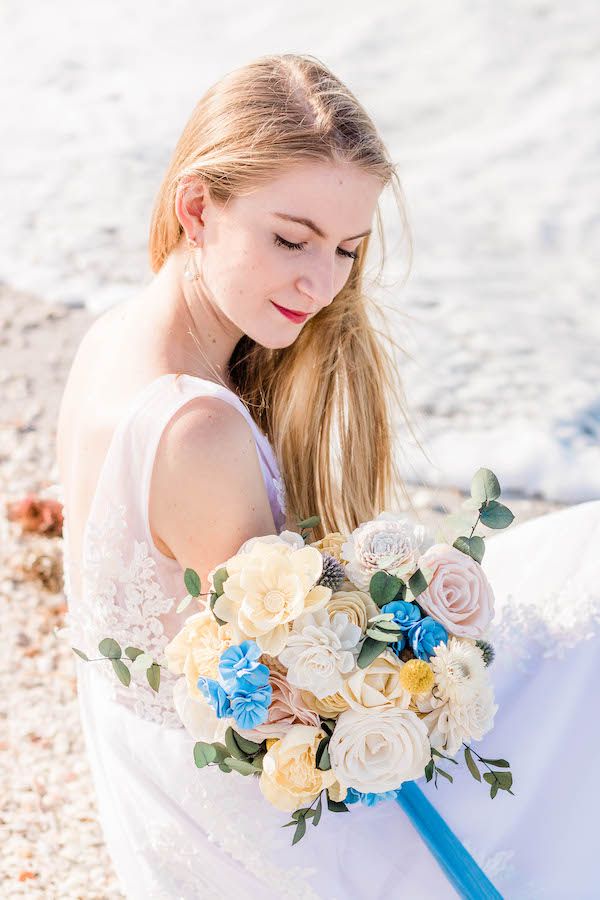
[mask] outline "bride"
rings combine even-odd
[[[313,56],[265,56],[229,74],[204,93],[183,130],[156,199],[150,230],[151,283],[95,320],[80,344],[65,387],[58,422],[58,462],[64,497],[65,581],[69,643],[96,659],[102,637],[143,648],[164,664],[164,649],[191,612],[176,609],[187,593],[182,574],[187,566],[198,571],[205,591],[208,573],[253,536],[293,529],[309,514],[322,517],[313,540],[332,530],[347,531],[394,503],[401,489],[392,451],[391,410],[401,399],[391,359],[374,327],[364,281],[365,259],[381,192],[391,185],[403,220],[402,192],[393,164],[368,114],[348,89]],[[158,693],[141,676],[123,688],[108,665],[76,660],[81,718],[105,841],[127,898],[234,898],[245,889],[266,898],[456,897],[456,893],[400,808],[393,802],[330,817],[293,848],[281,813],[262,800],[256,780],[194,767],[193,744],[173,705],[173,676],[163,668]],[[598,733],[592,704],[599,657],[593,627],[598,618],[597,557],[600,544],[600,503],[592,502],[534,520],[490,538],[484,566],[496,592],[497,609],[495,681],[499,709],[495,729],[478,749],[482,755],[508,757],[515,777],[514,798],[502,792],[495,800],[467,775],[456,775],[454,785],[424,786],[428,797],[503,895],[513,897],[592,897],[594,888],[590,812],[600,799],[593,763]]]

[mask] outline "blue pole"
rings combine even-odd
[[[497,890],[421,790],[414,782],[405,782],[398,791],[396,799],[455,889],[466,900],[502,900],[502,896]]]

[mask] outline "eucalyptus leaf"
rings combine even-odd
[[[119,659],[111,659],[111,663],[115,672],[122,683],[127,687],[129,686],[131,679],[131,674],[129,668]]]
[[[82,659],[85,661],[89,661],[89,657],[82,651],[76,648],[72,647],[71,649]]]
[[[453,776],[446,772],[442,769],[436,766],[436,770],[437,774],[441,775],[445,778],[451,782],[453,782]]]
[[[433,776],[435,764],[433,758],[429,760],[429,762],[425,768],[424,772],[427,782],[430,782]]]
[[[416,570],[409,580],[408,585],[412,595],[415,599],[428,588],[428,582],[420,569]]]
[[[481,758],[483,762],[487,763],[487,764],[505,768],[510,768],[510,763],[503,759],[487,759]]]
[[[444,759],[453,763],[454,764],[458,765],[458,761],[450,756],[446,756],[436,749],[432,747],[431,750],[432,756],[436,756],[436,757]]]
[[[358,657],[357,664],[358,668],[365,668],[387,648],[387,642],[375,640],[369,637],[366,637]]]
[[[176,609],[176,613],[178,614],[184,611],[193,599],[192,595],[188,593],[184,597],[180,602]]]
[[[467,766],[469,771],[474,779],[481,783],[481,775],[474,759],[471,751],[469,747],[465,747],[464,751],[464,755]]]
[[[234,731],[234,739],[238,747],[248,756],[258,753],[261,748],[261,744],[245,738],[237,732]]]
[[[217,757],[217,752],[215,748],[212,744],[204,742],[197,742],[194,746],[193,753],[195,765],[199,768],[202,768],[216,761]]]
[[[153,663],[151,667],[147,670],[146,675],[149,684],[154,691],[158,693],[160,684],[160,667],[157,663]]]
[[[316,827],[319,823],[322,813],[322,795],[319,795],[319,799],[317,804],[315,808],[315,811],[312,824]]]
[[[227,773],[231,773],[232,769],[229,767],[225,761],[218,763],[219,768],[222,772]]]
[[[313,528],[317,526],[320,522],[320,516],[316,515],[303,520],[297,524],[299,528]]]
[[[297,825],[292,842],[292,845],[294,845],[304,837],[306,830],[306,823],[304,818],[300,818]]]
[[[514,515],[507,507],[495,501],[491,501],[480,513],[481,522],[488,527],[494,529],[503,529],[509,526],[514,521]]]
[[[461,536],[454,542],[453,546],[457,549],[469,556],[479,563],[481,563],[485,552],[485,543],[482,537],[478,536],[467,537]]]
[[[400,579],[383,571],[378,571],[372,576],[369,586],[369,592],[376,605],[380,608],[393,600],[403,584]]]
[[[221,763],[229,756],[229,752],[224,744],[215,741],[212,745],[215,750],[216,756],[214,762]]]
[[[98,648],[100,652],[104,657],[112,659],[120,659],[121,655],[121,647],[116,641],[110,638],[105,638],[99,643]]]
[[[495,782],[491,787],[490,791],[490,795],[492,799],[494,799],[498,792],[498,786]]]
[[[232,727],[228,727],[225,734],[225,744],[230,756],[240,760],[245,760],[249,754],[242,749],[241,748],[236,739],[237,736]]]
[[[217,595],[217,598],[223,594],[223,586],[228,577],[228,573],[226,567],[221,567],[214,573],[213,578],[213,583],[214,591]]]
[[[144,651],[140,649],[129,646],[124,649],[125,654],[130,660],[135,661],[137,657],[141,655]]]
[[[201,592],[201,581],[197,572],[191,568],[186,568],[184,574],[184,581],[186,589],[192,597],[198,597]]]
[[[327,805],[330,812],[338,813],[339,812],[347,812],[348,808],[346,804],[340,801],[334,801],[327,794]]]
[[[244,776],[253,775],[256,771],[256,770],[252,763],[245,760],[233,757],[227,757],[224,762],[228,766],[233,770]]]
[[[367,637],[377,642],[393,643],[397,641],[402,630],[394,631],[382,628],[371,628],[366,631]]]
[[[316,754],[316,765],[319,770],[323,771],[327,771],[331,769],[331,765],[328,748],[329,738],[327,737],[321,740],[318,746]]]
[[[471,487],[471,495],[474,500],[483,501],[495,500],[500,496],[501,492],[500,486],[497,478],[491,470],[486,468],[480,468],[475,474],[472,480]]]
[[[494,772],[492,773],[485,773],[483,776],[485,781],[489,784],[497,784],[500,789],[508,790],[512,787],[513,777],[510,772]]]
[[[463,501],[461,505],[463,508],[470,511],[479,510],[482,504],[481,501],[477,500],[472,497],[470,497]]]

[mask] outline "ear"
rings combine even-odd
[[[178,184],[175,201],[175,209],[177,217],[185,233],[187,238],[202,246],[204,230],[203,212],[206,201],[206,187],[198,176],[185,176]]]

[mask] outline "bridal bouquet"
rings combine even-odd
[[[304,836],[308,820],[317,826],[325,802],[330,813],[345,812],[353,802],[369,805],[397,796],[403,783],[421,778],[454,780],[439,761],[456,763],[460,750],[471,776],[488,784],[493,799],[500,789],[511,793],[512,777],[507,760],[482,758],[470,745],[491,730],[497,707],[488,670],[495,653],[486,637],[494,615],[494,594],[481,565],[485,549],[484,538],[473,533],[479,524],[498,530],[511,524],[513,515],[501,502],[498,480],[489,469],[477,471],[464,514],[475,520],[469,534],[461,534],[452,542],[427,540],[425,529],[386,511],[347,534],[331,533],[319,541],[308,541],[317,517],[300,522],[300,533],[288,531],[247,540],[236,554],[209,573],[209,590],[203,595],[197,572],[186,568],[184,578],[188,593],[179,610],[196,598],[206,598],[164,650],[167,668],[177,676],[173,697],[178,714],[195,741],[193,753],[196,767],[215,766],[223,772],[258,776],[261,793],[277,809],[290,813],[294,844]],[[148,681],[156,685],[156,662],[148,657],[133,664],[148,665]]]

